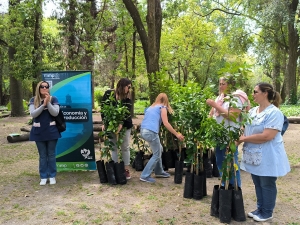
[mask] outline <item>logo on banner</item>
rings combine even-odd
[[[56,79],[60,79],[60,74],[58,73],[47,73],[49,74],[44,74],[44,77],[47,78]]]
[[[88,149],[81,149],[81,153],[85,160],[86,159],[92,159],[93,157],[88,155],[90,155],[90,150]]]

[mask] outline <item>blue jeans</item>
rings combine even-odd
[[[140,133],[142,138],[149,143],[151,149],[153,154],[152,156],[146,165],[140,176],[142,178],[146,178],[150,177],[153,170],[154,170],[155,174],[158,175],[163,173],[164,172],[163,170],[161,157],[163,148],[160,142],[159,135],[156,133],[152,131],[145,129],[141,129]]]
[[[224,162],[225,156],[226,148],[224,149],[220,149],[220,148],[218,145],[215,149],[216,163],[221,177],[222,175],[222,171],[221,173],[222,168],[223,160]],[[238,161],[238,147],[236,147],[236,152],[235,150],[234,156],[235,164],[239,165],[238,166],[238,170],[236,171],[236,175],[237,183],[238,187],[241,187],[240,167]],[[229,181],[230,184],[234,186],[235,182],[234,181],[234,171],[232,171],[232,175]],[[224,183],[223,184],[224,186]]]
[[[43,179],[51,178],[56,177],[57,170],[56,167],[56,155],[55,151],[57,142],[57,139],[53,140],[47,141],[36,141],[37,149],[38,147],[39,157],[39,168],[40,178]]]
[[[255,186],[256,195],[257,199],[257,209],[259,209],[261,215],[267,218],[272,216],[276,201],[277,192],[276,183],[277,177],[259,176],[251,174],[253,182]]]

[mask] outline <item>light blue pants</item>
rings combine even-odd
[[[131,129],[127,129],[125,132],[123,139],[123,141],[121,145],[122,159],[124,161],[124,165],[126,166],[130,165],[130,143]],[[118,153],[116,144],[117,140],[116,139],[116,135],[114,134],[112,134],[112,139],[110,139],[114,144],[114,149],[115,150],[111,151],[112,159],[114,162],[118,162]]]
[[[159,135],[156,133],[152,131],[145,129],[141,129],[140,133],[142,138],[149,143],[151,149],[153,154],[142,172],[140,177],[145,179],[146,178],[150,177],[153,170],[154,170],[155,174],[158,175],[163,173],[164,172],[162,164],[161,156],[162,154],[163,148],[160,142]]]

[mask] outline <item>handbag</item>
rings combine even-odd
[[[54,119],[56,123],[56,128],[57,126],[58,130],[60,133],[65,131],[66,129],[66,125],[64,117],[61,109],[59,109],[59,112],[57,116],[55,118],[53,115],[53,119]]]
[[[66,129],[66,124],[63,113],[61,109],[62,108],[59,108],[59,112],[57,116],[52,116],[53,120],[56,122],[56,126],[58,130],[60,133],[65,131]],[[51,105],[52,103],[52,97],[51,99]]]

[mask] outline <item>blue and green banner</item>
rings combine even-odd
[[[58,141],[56,149],[56,153],[57,171],[96,170],[95,156],[93,132],[92,105],[92,76],[90,71],[46,71],[42,73],[42,79],[50,84],[50,95],[57,97],[66,122],[67,128],[62,134],[61,132],[62,137]]]

